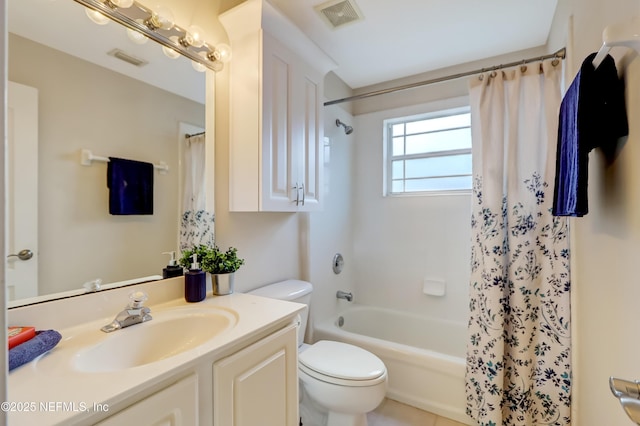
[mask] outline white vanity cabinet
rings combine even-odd
[[[198,384],[197,375],[193,374],[169,386],[134,404],[96,424],[98,426],[146,425],[185,426],[191,426],[198,425]]]
[[[213,375],[214,379],[213,394],[214,426],[297,426],[299,421],[298,410],[297,343],[297,326],[291,325],[213,364]]]
[[[53,350],[29,364],[15,369],[8,376],[8,400],[22,410],[8,410],[8,425],[17,426],[75,425],[204,426],[261,425],[294,426],[298,425],[297,338],[298,316],[305,305],[240,293],[210,297],[197,304],[186,303],[183,296],[183,276],[158,281],[13,309],[8,312],[9,324],[23,324],[33,319],[36,329],[58,329],[63,338]],[[150,306],[153,320],[110,333],[102,333],[99,328],[113,317],[104,317],[104,312],[118,312],[132,290],[145,292],[156,303]],[[192,346],[167,335],[162,340],[141,338],[146,332],[154,333],[153,327],[169,330],[174,329],[201,342]],[[96,362],[88,370],[77,362],[86,355]],[[220,330],[214,322],[218,318],[228,321],[227,328]],[[192,326],[184,322],[183,318],[194,318]],[[212,325],[194,320],[202,316]],[[104,365],[105,359],[113,359],[116,363]],[[202,335],[210,334],[204,342],[197,339]],[[149,340],[158,340],[159,346],[154,345]]]
[[[248,0],[222,14],[220,20],[227,31],[231,43],[233,59],[228,65],[230,72],[230,145],[229,149],[230,185],[230,211],[306,211],[319,209],[321,205],[323,181],[323,83],[325,74],[336,66],[334,62],[278,11],[265,0]]]

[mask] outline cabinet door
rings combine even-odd
[[[214,426],[298,426],[298,410],[297,341],[296,342],[297,326],[291,325],[240,351],[214,364],[213,391]]]
[[[172,385],[113,415],[101,422],[97,423],[98,426],[120,426],[124,425],[155,426],[191,426],[198,425],[198,402],[197,375],[192,375]]]
[[[262,166],[261,181],[261,210],[268,211],[297,211],[296,199],[299,195],[292,164],[297,162],[292,156],[293,124],[293,80],[292,57],[291,53],[270,36],[264,33],[263,66],[262,84],[263,96],[262,103],[263,113],[261,155]]]
[[[319,210],[321,206],[321,198],[323,163],[323,132],[322,107],[321,103],[323,82],[322,76],[305,63],[299,61],[296,65],[295,82],[297,90],[295,117],[293,121],[297,127],[294,133],[295,138],[293,142],[293,165],[297,178],[300,195],[298,210],[308,211]]]

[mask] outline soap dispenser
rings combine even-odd
[[[178,265],[175,256],[175,250],[170,252],[164,252],[161,254],[170,254],[170,259],[168,265],[162,270],[164,279],[181,276],[184,274],[184,270],[182,266]]]
[[[190,269],[185,274],[185,300],[188,302],[199,302],[205,299],[206,295],[206,273],[200,269],[197,259],[197,254],[194,253],[192,257],[193,262]]]

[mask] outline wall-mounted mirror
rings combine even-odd
[[[143,44],[134,42],[123,27],[114,22],[99,26],[88,19],[85,8],[72,0],[9,0],[9,13],[9,193],[7,247],[10,254],[24,254],[7,258],[6,275],[10,307],[52,297],[85,293],[84,284],[100,278],[105,288],[111,283],[161,275],[170,258],[162,252],[178,251],[184,182],[182,157],[187,135],[205,130],[205,87],[206,73],[195,71],[189,58],[167,58],[160,46],[151,40]],[[168,167],[168,173],[155,172],[153,178],[153,215],[113,215],[109,213],[109,194],[106,162],[94,161],[88,166],[80,164],[83,148],[100,157],[117,157],[157,164],[164,162]],[[212,214],[212,199],[206,207]],[[34,256],[29,257],[24,250],[30,250]]]

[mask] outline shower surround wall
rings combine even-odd
[[[353,253],[352,235],[354,218],[352,213],[353,203],[353,166],[356,138],[359,131],[357,127],[351,135],[346,135],[342,127],[336,127],[336,118],[351,125],[353,117],[340,106],[325,107],[325,137],[326,137],[324,173],[325,180],[324,207],[322,211],[309,213],[309,251],[308,280],[314,284],[310,322],[312,324],[332,316],[348,302],[336,299],[335,295],[338,290],[354,291],[353,271],[357,261]],[[345,260],[341,274],[334,274],[332,267],[332,258],[337,253],[341,253]]]
[[[383,192],[383,120],[465,105],[467,98],[457,98],[452,100],[370,113],[356,116],[354,123],[356,139],[356,146],[353,200],[354,295],[358,303],[401,310],[435,318],[463,322],[467,321],[470,237],[470,194],[384,197]],[[444,296],[431,296],[423,293],[423,280],[445,280],[446,292]]]

